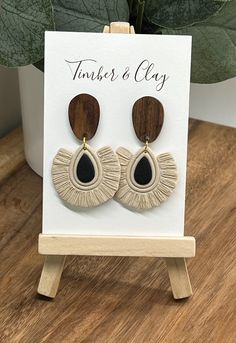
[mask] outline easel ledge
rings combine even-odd
[[[195,241],[194,237],[168,237],[112,236],[91,236],[69,235],[59,235],[39,234],[39,253],[46,256],[38,288],[38,293],[51,298],[55,297],[58,289],[66,257],[66,255],[83,255],[106,256],[135,256],[158,257],[164,258],[166,262],[174,299],[186,298],[192,295],[192,290],[185,259],[191,257],[195,257]],[[129,23],[115,22],[104,28],[104,33],[114,33],[135,34],[134,29]]]
[[[59,235],[39,234],[39,241],[38,250],[40,254],[47,255],[83,255],[106,256],[136,256],[159,257],[168,257],[172,258],[182,257],[187,258],[195,256],[195,238],[186,236],[180,237],[165,237],[159,236],[155,237],[135,236],[92,236],[70,235]]]

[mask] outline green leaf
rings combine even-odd
[[[44,45],[44,30],[53,30],[54,28],[52,9],[50,0],[39,0],[35,1],[25,0],[17,1],[19,0],[0,0],[0,7],[1,14],[0,19],[0,64],[11,67],[27,65],[38,61],[43,57]]]
[[[168,28],[180,28],[191,25],[204,20],[211,16],[220,10],[224,5],[224,1],[206,0],[165,0],[167,1],[159,0],[146,0],[145,5],[145,16],[147,20],[153,24],[163,27]]]
[[[65,31],[92,32],[102,32],[105,25],[109,25],[112,21],[129,21],[129,11],[128,4],[126,0],[89,0],[80,1],[74,0],[69,1],[57,0],[53,0],[53,9],[55,18],[56,28],[57,31]],[[43,71],[44,67],[44,61],[42,60],[35,64],[37,68]]]
[[[182,28],[184,29],[162,29],[162,34],[192,35],[193,42],[192,49],[192,64],[191,81],[197,83],[213,83],[225,80],[236,76],[236,0],[228,1],[220,12],[204,21],[193,26]]]
[[[129,10],[127,0],[85,0],[81,1],[75,0],[68,1],[64,0],[53,0],[54,15],[55,15],[56,30],[63,31],[72,31],[95,32],[102,32],[104,25],[108,25],[114,21],[129,21]]]

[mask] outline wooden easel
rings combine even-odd
[[[107,256],[133,256],[160,257],[164,258],[166,262],[174,298],[179,299],[189,297],[192,293],[191,285],[186,265],[185,258],[195,257],[195,237],[152,237],[110,236],[91,236],[69,235],[55,235],[39,234],[39,253],[46,256],[38,288],[38,293],[51,298],[55,298],[59,285],[61,276],[64,266],[66,255],[84,255]],[[119,22],[115,22],[103,28],[105,33],[130,33],[134,34],[134,28],[127,23]]]

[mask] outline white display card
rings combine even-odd
[[[46,32],[45,37],[45,95],[44,118],[44,154],[43,207],[43,234],[110,235],[153,236],[182,236],[184,231],[185,193],[189,99],[191,48],[191,36],[185,36],[106,34],[102,33]],[[132,108],[135,101],[144,96],[153,96],[162,102],[165,112],[163,128],[157,140],[149,145],[156,155],[166,152],[171,152],[176,162],[178,170],[178,183],[176,189],[167,201],[163,203],[157,208],[140,212],[129,210],[113,199],[102,205],[95,208],[73,210],[65,205],[58,196],[52,183],[51,172],[52,161],[59,148],[75,151],[81,143],[74,135],[69,124],[68,115],[68,106],[71,99],[80,93],[87,93],[93,95],[98,100],[100,107],[100,120],[96,135],[89,143],[94,151],[109,144],[115,151],[120,145],[135,153],[144,145],[136,137],[132,123]]]

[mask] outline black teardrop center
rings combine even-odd
[[[152,169],[149,161],[147,157],[143,156],[137,164],[134,173],[134,178],[137,184],[142,185],[146,185],[151,181],[152,177]]]
[[[86,183],[90,182],[94,179],[95,175],[95,170],[93,164],[88,155],[84,153],[81,157],[77,165],[76,172],[78,180],[84,183]]]

